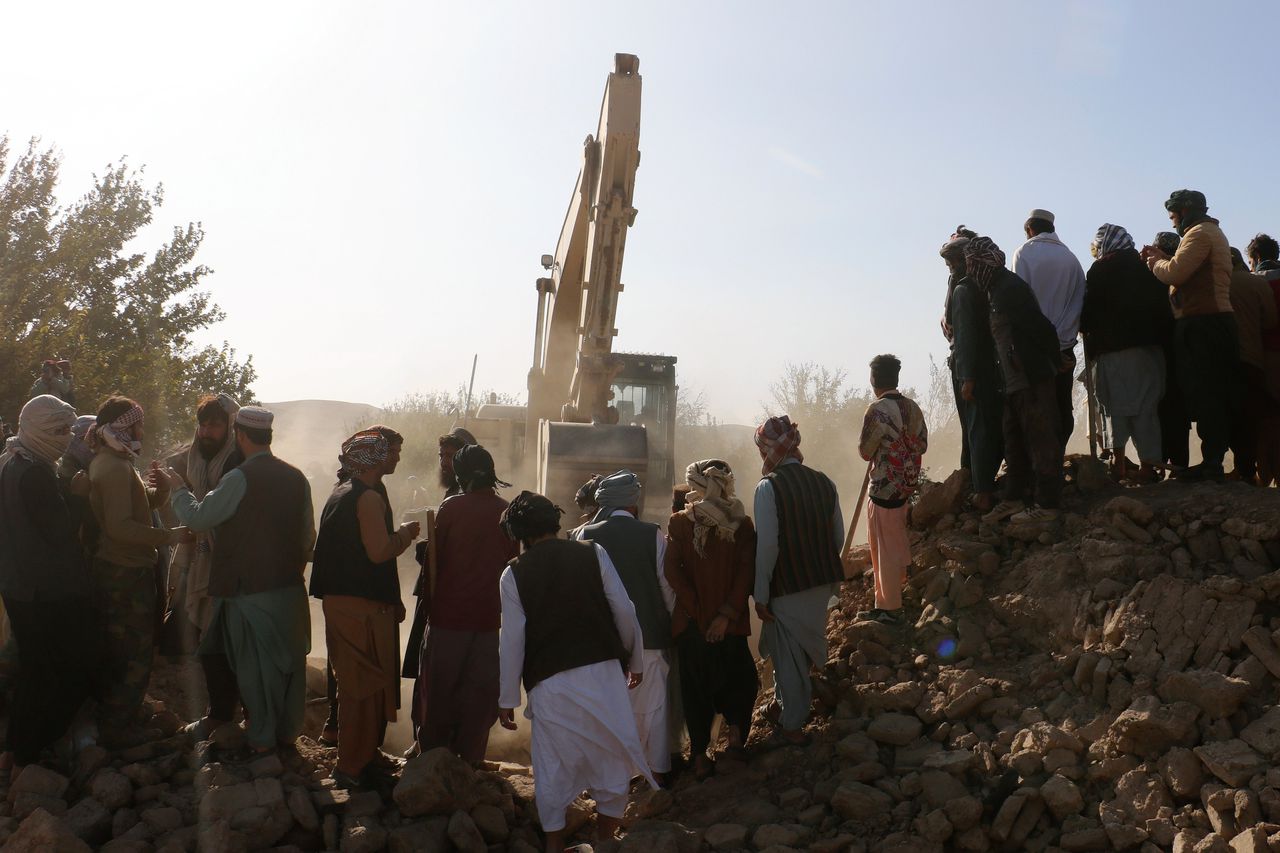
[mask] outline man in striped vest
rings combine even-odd
[[[826,475],[803,464],[798,427],[784,415],[771,418],[756,430],[755,441],[763,459],[762,476],[754,495],[754,516],[758,534],[755,583],[756,611],[763,623],[759,653],[773,660],[776,700],[780,710],[777,728],[768,742],[773,745],[803,745],[809,741],[802,729],[809,716],[812,689],[809,673],[811,665],[824,666],[827,657],[826,628],[828,604],[844,575],[840,557],[843,541],[843,522],[836,487]]]

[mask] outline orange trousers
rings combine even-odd
[[[910,546],[907,534],[907,522],[908,504],[895,508],[884,508],[868,500],[868,540],[875,582],[875,607],[885,610],[896,610],[902,608],[902,591],[911,559]]]
[[[339,713],[338,770],[357,778],[376,754],[383,741],[387,723],[396,720],[400,680],[398,625],[395,605],[353,596],[327,595],[323,600],[327,649],[337,684],[337,697]]]

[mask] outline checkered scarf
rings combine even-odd
[[[1134,248],[1134,242],[1130,234],[1121,226],[1110,224],[1104,224],[1097,231],[1093,243],[1096,248],[1096,257],[1100,259],[1116,252]]]
[[[104,446],[125,454],[130,458],[134,458],[142,451],[142,443],[133,437],[132,428],[144,420],[144,412],[141,406],[135,403],[130,409],[108,424],[95,423],[86,434],[87,442],[95,451]]]
[[[762,474],[767,476],[780,464],[790,457],[801,463],[804,457],[798,446],[801,439],[797,424],[793,424],[787,415],[770,418],[758,427],[755,434],[755,442],[763,458]]]
[[[376,430],[362,430],[344,441],[339,458],[341,472],[353,477],[369,470],[386,460],[389,452],[389,445],[386,437]]]
[[[972,239],[963,247],[967,273],[980,287],[987,287],[997,272],[1004,268],[1006,260],[1004,253],[989,237],[977,237]]]
[[[686,474],[688,488],[686,513],[694,522],[693,542],[696,553],[700,556],[705,556],[706,539],[713,532],[722,540],[733,542],[737,530],[745,516],[745,509],[741,501],[734,495],[734,477],[726,464],[719,460],[704,460],[689,465]]]

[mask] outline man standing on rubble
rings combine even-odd
[[[405,616],[395,559],[412,544],[420,530],[417,521],[394,526],[392,510],[382,487],[382,477],[395,471],[401,449],[375,428],[360,431],[342,443],[340,478],[322,512],[311,579],[311,594],[323,601],[326,645],[337,684],[337,701],[339,706],[338,757],[332,776],[339,787],[350,788],[377,782],[377,773],[385,766],[377,760],[388,722],[395,721],[399,703],[398,626]]]
[[[1082,266],[1075,256],[1055,234],[1054,214],[1044,209],[1033,209],[1023,227],[1027,240],[1013,254],[1011,268],[1030,287],[1043,314],[1052,324],[1058,337],[1062,361],[1053,383],[1057,405],[1059,443],[1063,453],[1074,428],[1073,399],[1075,358],[1074,350],[1078,336],[1086,282]]]
[[[754,516],[758,533],[754,593],[756,612],[763,623],[759,647],[761,656],[773,659],[778,726],[768,740],[770,746],[805,745],[810,740],[802,730],[809,717],[812,692],[809,667],[825,665],[827,654],[826,628],[829,602],[843,577],[842,555],[844,528],[837,489],[828,476],[803,464],[798,426],[785,415],[768,419],[756,430],[755,441],[763,461],[762,475],[754,493]]]
[[[676,597],[664,574],[666,539],[658,525],[638,520],[642,486],[636,473],[624,469],[602,479],[597,488],[595,501],[599,509],[594,520],[577,531],[577,539],[602,546],[616,569],[634,605],[643,636],[643,684],[630,692],[637,728],[649,767],[661,784],[671,769],[667,696],[670,665],[668,654],[672,646],[671,615]]]
[[[1223,459],[1229,446],[1232,420],[1238,405],[1238,335],[1230,297],[1232,262],[1229,244],[1216,219],[1208,216],[1205,196],[1197,191],[1184,189],[1173,192],[1164,205],[1181,241],[1172,257],[1155,246],[1144,247],[1141,255],[1157,278],[1169,287],[1174,316],[1174,352],[1176,369],[1191,420],[1195,422],[1201,441],[1203,462],[1175,474],[1178,479],[1191,481],[1223,478]]]
[[[203,500],[219,483],[225,475],[244,461],[230,426],[240,406],[230,395],[223,394],[202,396],[197,405],[195,434],[191,445],[173,461],[176,471],[179,463],[187,486],[196,500]],[[212,534],[208,531],[196,534],[194,542],[181,543],[176,549],[170,565],[170,575],[176,582],[172,605],[173,637],[178,653],[190,654],[209,624],[213,603],[208,591],[214,542]],[[209,697],[209,705],[204,718],[187,726],[186,732],[204,741],[217,726],[232,721],[239,699],[235,678],[225,655],[217,652],[199,656]]]
[[[511,485],[497,478],[493,456],[481,445],[467,445],[456,452],[451,464],[462,493],[446,499],[440,508],[436,526],[437,577],[421,657],[421,670],[415,686],[415,707],[419,709],[418,738],[423,753],[443,745],[475,767],[484,760],[490,730],[497,717],[499,683],[499,631],[501,620],[499,581],[503,571],[519,551],[518,543],[503,534],[500,521],[508,505],[495,489]]]
[[[901,593],[911,559],[907,530],[908,501],[918,486],[922,455],[927,450],[928,433],[923,414],[918,405],[897,390],[901,364],[896,355],[877,355],[871,362],[871,384],[877,399],[866,410],[858,452],[871,464],[871,473],[868,494],[868,536],[875,583],[875,605],[865,616],[887,624],[899,624],[901,620]]]
[[[421,662],[420,655],[429,614],[430,604],[426,587],[427,569],[425,557],[428,551],[427,531],[423,531],[424,537],[417,546],[416,553],[421,570],[413,592],[417,600],[407,640],[401,672],[401,677],[416,680],[419,675]],[[439,482],[445,490],[444,499],[461,493],[453,467],[454,456],[464,446],[477,444],[475,437],[465,428],[457,427],[438,438]],[[418,706],[418,691],[414,690],[412,720],[420,719],[421,710]],[[409,757],[417,754],[416,742],[405,755]]]
[[[1020,521],[1056,518],[1062,487],[1062,451],[1055,385],[1062,363],[1059,337],[1050,321],[1043,314],[1029,286],[1019,276],[1005,268],[1005,255],[989,237],[976,237],[964,247],[968,275],[989,300],[990,324],[1004,387],[1003,434],[1007,471],[1004,500],[982,518],[990,524],[1011,516]]]
[[[200,653],[221,652],[228,656],[248,718],[248,742],[256,752],[268,752],[280,745],[292,745],[303,724],[306,658],[310,645],[310,619],[303,574],[316,539],[310,486],[304,474],[271,454],[273,414],[264,408],[249,405],[238,410],[234,423],[236,442],[246,461],[223,477],[222,481],[199,502],[176,472],[165,468],[161,473],[173,491],[170,501],[175,514],[195,532],[215,530],[217,546],[213,554],[209,586],[213,604],[209,627],[201,642]]]

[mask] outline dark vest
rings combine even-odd
[[[209,587],[210,596],[225,597],[253,594],[302,583],[307,557],[304,546],[305,513],[309,512],[308,485],[304,475],[294,467],[270,454],[261,454],[246,461],[238,467],[246,480],[246,492],[232,517],[216,528]]]
[[[526,693],[541,681],[561,672],[615,658],[624,668],[627,656],[606,597],[594,548],[590,544],[560,539],[548,539],[535,545],[510,564],[526,617],[523,680]]]
[[[357,514],[357,503],[361,495],[371,488],[354,478],[335,487],[322,512],[311,574],[310,594],[318,598],[328,595],[354,596],[392,604],[401,603],[396,561],[394,558],[381,563],[374,563],[369,559],[361,536]],[[388,534],[394,533],[392,512],[384,497],[384,521]]]
[[[20,601],[47,601],[88,594],[89,584],[85,555],[66,504],[60,498],[46,510],[54,516],[43,519],[44,533],[36,527],[29,513],[22,487],[23,479],[45,478],[48,494],[59,495],[56,477],[52,469],[15,454],[0,470],[0,591],[5,597]]]
[[[770,597],[779,597],[843,580],[843,572],[833,524],[838,495],[834,485],[827,476],[798,462],[779,466],[765,478],[772,484],[778,515],[778,556],[770,583]]]
[[[666,649],[673,645],[670,616],[663,599],[657,576],[657,537],[659,528],[653,524],[625,516],[614,516],[597,523],[586,525],[583,529],[581,539],[601,545],[610,557],[636,610],[643,636],[645,649]]]

